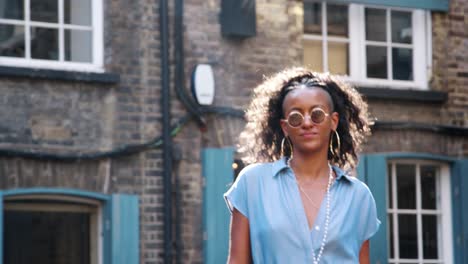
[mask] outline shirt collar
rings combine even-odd
[[[273,168],[272,173],[273,171],[273,177],[274,177],[279,174],[282,171],[289,168],[286,162],[286,158],[284,157],[272,163]],[[343,178],[344,178],[349,181],[351,180],[350,177],[353,177],[348,175],[347,175],[345,171],[344,171],[340,168],[336,166],[332,165],[332,167],[335,172],[337,176],[336,180],[340,180]]]

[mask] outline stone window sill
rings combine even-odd
[[[87,72],[69,71],[57,70],[43,69],[39,69],[16,67],[0,66],[0,77],[23,78],[53,80],[76,82],[100,83],[103,84],[115,84],[120,82],[120,75],[116,73],[101,73]]]
[[[425,103],[442,104],[446,102],[448,95],[446,92],[436,91],[431,91],[397,89],[386,88],[358,87],[357,89],[365,98],[370,99],[375,99],[396,100],[418,102]]]

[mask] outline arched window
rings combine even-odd
[[[136,196],[123,194],[107,195],[79,190],[63,189],[32,188],[30,189],[15,189],[0,192],[1,204],[1,214],[3,233],[1,252],[0,264],[25,264],[29,263],[46,264],[64,263],[77,264],[138,263],[138,231],[138,200]]]

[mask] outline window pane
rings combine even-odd
[[[39,59],[58,60],[58,30],[56,29],[43,28],[35,27],[31,27],[31,54],[32,58]]]
[[[394,240],[393,231],[394,233],[393,224],[393,216],[392,214],[388,214],[388,230],[389,234],[388,235],[390,239],[389,244],[389,254],[390,258],[394,258]]]
[[[400,48],[392,48],[392,57],[393,79],[400,80],[413,80],[412,54],[412,49]]]
[[[31,14],[31,20],[33,21],[50,22],[58,22],[58,0],[33,0],[30,2]]]
[[[397,181],[398,209],[416,209],[416,194],[415,171],[415,165],[397,164],[396,169],[397,177]]]
[[[436,202],[436,179],[437,167],[428,165],[430,166],[421,166],[421,179],[422,201],[422,208],[425,209],[437,209]]]
[[[417,232],[416,215],[399,215],[398,218],[399,238],[398,236],[399,242],[399,251],[400,255],[399,258],[403,258],[412,259],[418,258]]]
[[[91,31],[77,30],[65,30],[65,61],[82,62],[92,62],[92,35]]]
[[[386,10],[366,8],[365,12],[366,40],[375,41],[386,41]]]
[[[392,11],[391,14],[391,18],[392,24],[391,22],[392,32],[392,42],[405,43],[412,43],[412,27],[411,14],[410,12],[396,11]]]
[[[367,46],[366,51],[367,73],[367,77],[372,78],[380,78],[387,79],[387,48],[385,47]]]
[[[71,264],[83,264],[90,263],[90,217],[87,213],[20,211],[10,211],[5,211],[4,234],[4,264],[60,264],[64,263]]]
[[[83,25],[90,26],[91,24],[91,14],[92,16],[91,7],[91,0],[64,0],[64,16],[66,24]]]
[[[317,34],[321,35],[322,34],[321,25],[322,18],[321,9],[321,4],[319,3],[315,3],[305,2],[304,5],[304,32],[306,33],[313,34]]]
[[[0,5],[0,18],[9,19],[16,19],[23,20],[24,18],[24,1],[22,0],[2,0],[3,4]]]
[[[438,259],[438,248],[437,225],[437,216],[433,215],[422,215],[423,228],[423,253],[424,259]]]
[[[327,7],[327,15],[328,25],[327,27],[328,35],[344,37],[348,37],[348,6],[342,5],[336,5],[329,4]]]
[[[0,24],[0,56],[17,57],[25,57],[25,46],[24,31],[24,27],[20,26]]]
[[[304,40],[304,65],[312,70],[317,71],[323,71],[322,42],[318,41]]]
[[[328,63],[329,71],[332,73],[336,74],[347,75],[349,74],[348,65],[348,43],[330,42],[328,44]]]

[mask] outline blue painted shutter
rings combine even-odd
[[[139,212],[138,197],[134,195],[118,194],[111,195],[110,206],[110,237],[111,259],[111,264],[139,264]]]
[[[367,183],[367,179],[366,170],[365,165],[366,167],[366,155],[360,155],[359,157],[359,161],[358,165],[356,169],[356,173],[357,173],[356,177],[362,181]]]
[[[4,227],[3,220],[4,216],[3,214],[4,210],[3,199],[3,193],[4,192],[0,191],[0,264],[3,264],[3,248],[4,250],[3,241],[4,236],[3,227]]]
[[[449,0],[410,0],[412,1],[404,0],[334,0],[328,2],[339,3],[355,3],[367,5],[381,5],[395,7],[402,7],[420,9],[424,9],[438,11],[448,11],[449,7]]]
[[[381,222],[379,230],[370,240],[370,263],[387,263],[388,259],[387,254],[387,201],[386,203],[387,195],[387,187],[386,183],[387,179],[387,162],[385,154],[370,154],[366,155],[365,159],[361,159],[361,163],[363,160],[365,164],[359,165],[364,167],[366,182],[374,197],[376,204],[378,217]],[[364,169],[358,167],[358,171],[362,171]]]
[[[451,168],[452,190],[452,211],[454,256],[454,263],[468,263],[468,159],[456,160]]]
[[[215,149],[211,148],[202,150],[202,171],[204,179],[203,206],[203,220],[204,240],[203,244],[204,248],[204,263],[211,264],[226,263],[228,254],[229,236],[229,230],[230,214],[226,206],[223,195],[233,180],[233,171],[232,166],[234,149],[230,148]]]

